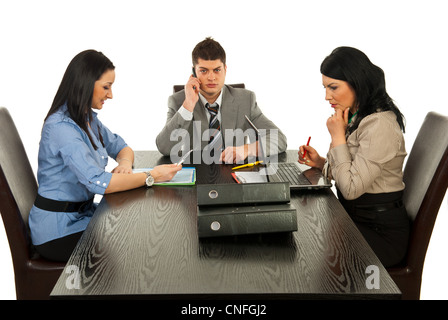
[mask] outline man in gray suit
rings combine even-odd
[[[227,69],[225,52],[219,43],[209,37],[195,46],[192,53],[193,71],[184,89],[170,96],[168,102],[168,111],[166,124],[156,139],[157,148],[164,155],[170,155],[173,160],[179,159],[179,155],[191,149],[198,151],[193,158],[194,163],[204,162],[209,163],[241,163],[247,158],[257,157],[259,151],[255,135],[245,117],[246,114],[264,136],[267,156],[280,153],[286,150],[287,144],[286,137],[277,126],[264,115],[258,106],[253,92],[240,88],[234,88],[224,84]],[[198,159],[198,153],[202,158]]]

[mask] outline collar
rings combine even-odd
[[[215,101],[214,103],[217,103],[220,108],[222,104],[222,100],[224,85],[218,97]],[[204,106],[208,103],[207,99],[200,93],[199,92],[199,97]]]
[[[358,112],[358,110],[353,114],[349,113],[349,118],[348,123],[349,125],[357,114]]]

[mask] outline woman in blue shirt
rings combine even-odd
[[[101,123],[93,109],[101,110],[105,101],[112,98],[112,85],[115,79],[115,68],[111,61],[100,52],[88,49],[75,56],[68,66],[44,123],[41,135],[38,159],[38,194],[29,216],[29,220],[32,242],[39,254],[47,259],[66,262],[94,213],[96,206],[93,202],[94,195],[127,190],[158,182],[170,180],[182,166],[170,165],[161,165],[146,173],[132,173],[132,166],[134,158],[134,152],[119,135],[113,133]],[[109,156],[117,161],[118,166],[110,172],[105,171]]]

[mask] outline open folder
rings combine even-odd
[[[154,183],[154,185],[194,185],[196,181],[196,169],[193,167],[183,167],[180,171],[179,170],[173,178],[173,179],[169,181],[163,182]],[[134,173],[144,172],[152,170],[154,168],[138,168],[133,170]]]

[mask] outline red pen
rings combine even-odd
[[[235,181],[239,184],[241,184],[241,181],[237,178],[235,173],[231,173],[232,176]]]
[[[310,136],[307,142],[306,146],[309,146],[310,141],[311,137],[312,136]],[[303,155],[303,159],[305,159],[305,156],[307,152],[306,148]]]

